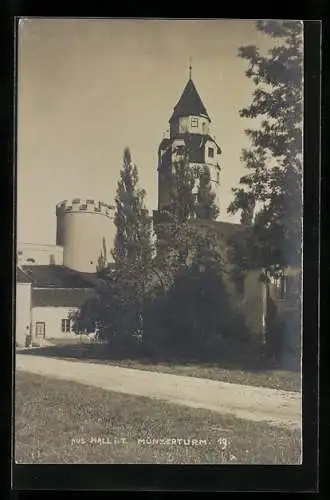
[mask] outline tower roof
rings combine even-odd
[[[169,121],[171,122],[176,119],[183,116],[196,115],[203,115],[207,117],[211,121],[206,109],[191,78],[190,78],[187,83],[179,100],[175,107],[172,115]]]

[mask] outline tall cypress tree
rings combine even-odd
[[[152,257],[151,242],[151,219],[145,205],[145,199],[146,191],[138,187],[138,171],[136,166],[132,162],[130,150],[125,148],[123,158],[123,167],[120,173],[120,179],[118,183],[116,200],[115,198],[116,209],[114,221],[117,229],[113,254],[114,260],[117,267],[130,266],[145,266]]]
[[[113,253],[115,268],[111,278],[113,292],[116,296],[118,318],[117,329],[120,333],[131,334],[143,328],[142,324],[143,306],[146,282],[153,255],[153,249],[151,240],[152,222],[145,204],[145,191],[138,186],[138,169],[132,162],[130,150],[125,148],[123,158],[123,165],[118,183],[117,194],[115,201],[116,207],[114,222],[117,229]]]
[[[196,212],[196,217],[199,219],[217,220],[216,219],[219,214],[219,209],[215,202],[216,195],[212,190],[210,172],[208,166],[204,166],[203,170],[200,176],[198,189],[197,196],[197,201],[195,210]]]

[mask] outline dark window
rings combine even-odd
[[[220,181],[220,174],[221,173],[217,172],[217,182],[219,185]]]
[[[69,333],[71,330],[70,320],[68,319],[62,319],[61,322],[61,331],[64,333]]]
[[[191,127],[198,127],[198,118],[191,118]]]
[[[24,253],[20,250],[18,252],[19,257],[20,256]]]
[[[300,292],[300,275],[294,276],[282,276],[276,280],[274,284],[275,286],[275,297],[281,300],[285,300],[297,298]]]
[[[214,157],[214,149],[211,147],[209,147],[208,150],[208,156],[212,158]]]
[[[35,259],[33,258],[27,258],[27,260],[26,258],[27,262],[35,263]]]
[[[278,299],[283,300],[287,298],[287,276],[282,276],[278,278],[277,278],[274,283],[275,289],[275,297]]]
[[[243,295],[244,295],[245,291],[245,277],[243,276],[239,276],[241,277],[236,278],[235,284],[236,288],[238,294]]]
[[[288,297],[292,298],[300,296],[301,290],[301,288],[300,275],[297,275],[293,276],[287,276],[286,285],[286,292]]]
[[[185,150],[185,149],[184,145],[180,145],[176,147],[176,151],[179,155],[183,155]]]

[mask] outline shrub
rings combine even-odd
[[[233,303],[222,278],[221,272],[213,266],[206,266],[201,267],[193,265],[184,269],[178,274],[173,286],[168,293],[166,297],[162,297],[151,304],[147,315],[148,321],[147,334],[145,340],[146,345],[153,353],[160,352],[172,358],[194,361],[209,360],[213,358],[217,360],[221,358],[222,352],[226,349],[234,352],[238,344],[242,344],[249,339],[249,334],[243,317]]]

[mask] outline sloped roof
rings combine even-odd
[[[69,288],[65,289],[61,288],[37,288],[32,290],[32,307],[80,307],[89,300],[96,297],[96,292],[92,289],[73,289]]]
[[[211,229],[216,233],[222,238],[228,240],[232,237],[241,233],[241,234],[249,229],[249,227],[241,224],[221,221],[208,220],[202,219],[204,220],[194,219],[191,223],[195,225],[200,225],[202,229]]]
[[[80,273],[69,269],[63,266],[49,265],[29,265],[21,267],[22,271],[17,272],[17,281],[20,282],[24,279],[31,282],[33,287],[54,288],[94,288],[93,277],[87,277],[84,273]]]
[[[203,103],[193,82],[191,79],[189,79],[178,102],[175,107],[172,115],[169,121],[171,122],[176,119],[182,116],[197,115],[205,115],[211,122],[211,120]]]
[[[221,148],[217,143],[214,138],[209,135],[199,134],[179,134],[173,138],[178,140],[178,138],[182,139],[187,143],[188,143],[193,153],[194,152],[199,151],[205,145],[207,141],[211,141],[215,145],[217,149],[217,154],[221,154],[222,152]],[[165,150],[168,148],[170,148],[173,142],[173,139],[168,139],[166,138],[161,141],[159,148],[159,151]]]
[[[21,268],[17,267],[16,270],[16,281],[19,283],[31,283],[31,280]]]
[[[189,134],[188,139],[189,146],[191,147],[192,151],[192,152],[197,151],[206,144],[207,141],[210,141],[214,143],[217,149],[217,154],[221,154],[222,152],[220,147],[216,142],[210,135],[196,134]]]

